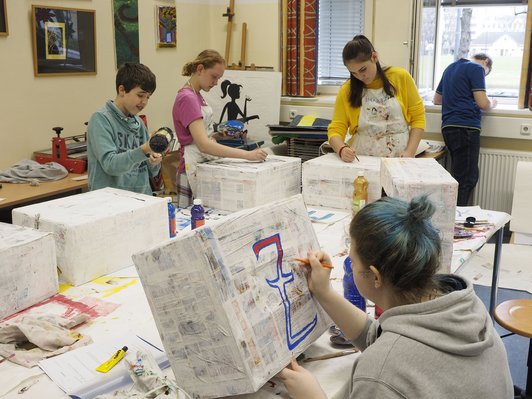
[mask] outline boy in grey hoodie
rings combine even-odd
[[[156,87],[156,78],[149,68],[142,64],[126,63],[117,70],[116,81],[116,90],[117,94],[114,100],[110,100],[100,109],[93,114],[89,121],[87,133],[87,144],[89,189],[94,190],[106,187],[112,187],[152,195],[149,178],[158,175],[162,155],[152,151],[149,145],[149,136],[146,126],[137,115],[147,104]]]
[[[409,204],[397,199],[387,197],[366,206],[355,216],[350,225],[351,247],[350,255],[355,283],[361,294],[384,310],[378,321],[371,318],[332,289],[329,282],[330,270],[321,266],[321,262],[330,262],[329,256],[322,252],[308,254],[311,268],[308,280],[310,290],[341,330],[362,352],[354,364],[348,397],[352,399],[456,398],[513,399],[513,388],[505,349],[482,302],[475,294],[471,284],[458,276],[437,274],[441,246],[438,233],[429,221],[435,209],[425,196],[415,199]],[[325,394],[312,374],[294,361],[278,374],[293,399],[327,398]]]

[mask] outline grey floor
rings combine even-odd
[[[515,334],[502,339],[507,351],[512,378],[515,385],[525,389],[527,372],[527,359],[530,340],[529,338]],[[532,294],[525,291],[512,290],[508,289],[498,289],[497,304],[506,300],[513,299],[532,299]],[[474,289],[485,305],[489,304],[490,291],[490,287],[474,285]],[[495,323],[495,327],[500,336],[510,332]]]

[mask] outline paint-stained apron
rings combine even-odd
[[[184,147],[184,155],[186,175],[194,197],[197,198],[197,165],[207,161],[219,159],[220,157],[207,154],[200,152],[196,145],[193,143]],[[213,121],[213,112],[212,108],[206,102],[201,108],[202,117],[205,129],[210,138],[214,134]]]
[[[409,137],[409,131],[408,126],[403,115],[401,107],[396,97],[390,97],[382,89],[367,89],[362,101],[357,131],[354,137],[352,146],[358,154],[382,157],[397,157],[406,149]]]

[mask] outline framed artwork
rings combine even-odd
[[[7,11],[7,7],[6,2],[8,0],[0,0],[0,36],[7,36],[8,34]]]
[[[113,10],[114,30],[115,40],[116,62],[117,68],[127,62],[137,63],[140,62],[139,45],[139,33],[138,10],[138,0],[113,0]]]
[[[157,30],[157,48],[176,47],[176,6],[156,6]]]
[[[96,48],[95,25],[95,11],[56,7],[48,7],[32,5],[33,48],[34,76],[75,75],[96,74]]]

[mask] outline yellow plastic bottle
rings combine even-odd
[[[359,170],[355,179],[353,183],[354,190],[353,191],[353,200],[352,209],[353,217],[361,209],[365,206],[368,200],[368,182],[364,176],[364,170]]]

